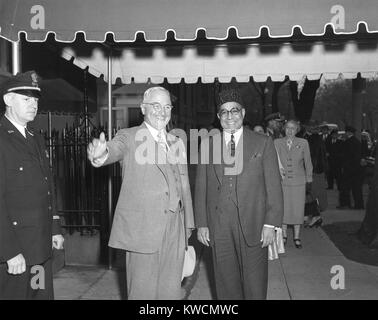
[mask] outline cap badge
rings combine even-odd
[[[38,81],[37,74],[35,73],[31,73],[32,85],[36,87],[38,87]]]

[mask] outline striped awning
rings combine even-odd
[[[177,40],[192,40],[196,38],[198,30],[204,30],[208,39],[227,39],[229,28],[234,28],[239,38],[255,38],[260,36],[262,28],[267,28],[270,37],[290,37],[295,27],[299,28],[304,35],[323,35],[327,25],[331,26],[336,34],[351,34],[357,32],[360,24],[364,24],[368,32],[378,32],[378,0],[279,0],[123,0],[0,0],[0,35],[8,40],[18,41],[20,33],[24,32],[28,41],[44,41],[49,33],[54,33],[56,41],[69,42],[74,41],[78,32],[84,32],[86,41],[103,42],[108,34],[114,34],[114,41],[131,42],[135,41],[137,34],[142,33],[146,41],[165,41],[168,31],[172,31]]]
[[[306,44],[302,43],[296,44],[287,43],[275,44],[252,44],[235,49],[225,45],[221,45],[210,48],[203,48],[196,46],[190,46],[178,48],[161,46],[152,48],[124,48],[112,58],[112,84],[119,79],[123,84],[136,83],[162,83],[166,80],[170,83],[179,83],[183,78],[186,83],[195,83],[199,80],[203,83],[212,83],[216,77],[220,82],[230,82],[233,76],[239,82],[248,82],[251,76],[257,82],[265,82],[268,76],[274,81],[281,81],[287,76],[292,80],[297,81],[306,76],[310,79],[318,79],[322,76],[328,79],[338,78],[341,74],[346,78],[356,78],[358,73],[367,78],[378,76],[378,45],[367,42],[348,41],[342,44],[338,43],[331,44],[320,42]],[[107,77],[108,59],[106,51],[99,45],[87,46],[84,55],[78,46],[70,45],[63,49],[62,56],[83,69],[88,67],[89,72],[98,77],[103,76],[105,81],[109,81]]]

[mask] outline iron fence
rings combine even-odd
[[[56,194],[58,214],[61,216],[62,226],[69,234],[79,231],[81,235],[95,235],[100,233],[101,241],[105,248],[109,235],[110,229],[108,215],[108,188],[109,174],[112,178],[112,191],[113,203],[116,203],[120,189],[121,179],[121,169],[119,164],[98,168],[94,168],[87,159],[87,149],[88,143],[94,136],[98,137],[100,131],[107,132],[106,128],[92,128],[86,132],[83,127],[79,125],[70,127],[67,125],[62,131],[51,130],[50,137],[47,132],[45,136],[51,159],[50,164],[51,164],[56,186]]]

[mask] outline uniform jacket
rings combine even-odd
[[[291,186],[303,185],[307,183],[312,182],[312,177],[313,167],[312,165],[310,151],[308,142],[304,139],[296,137],[294,137],[292,146],[290,150],[287,145],[287,137],[283,138],[277,139],[274,142],[276,149],[283,167],[285,171],[285,175],[282,181],[283,185],[293,185]]]
[[[168,179],[161,165],[157,164],[153,161],[142,164],[136,160],[136,154],[144,145],[140,138],[142,133],[147,135],[149,140],[156,144],[144,123],[140,126],[119,130],[114,138],[107,145],[109,153],[105,165],[118,161],[122,161],[122,171],[123,179],[118,201],[116,208],[109,242],[109,246],[135,252],[146,253],[156,252],[161,245],[167,220],[169,192]],[[194,228],[193,208],[186,164],[178,164],[183,205],[183,210],[179,213],[186,217],[186,228]],[[181,150],[184,150],[184,145],[180,140]],[[169,140],[174,139],[171,135]]]
[[[240,149],[242,149],[242,168],[237,176],[236,189],[237,198],[234,200],[238,210],[240,225],[247,245],[252,246],[261,244],[261,234],[264,224],[278,226],[282,225],[283,209],[283,197],[277,155],[271,138],[254,132],[244,127],[242,135],[236,147],[236,156],[240,155]],[[210,242],[214,241],[213,230],[218,208],[225,169],[224,165],[213,158],[214,144],[221,140],[224,149],[223,134],[209,138],[209,159],[208,164],[200,163],[197,167],[195,191],[195,219],[196,227],[208,227],[210,232]],[[201,162],[205,155],[201,154]]]
[[[59,221],[52,218],[56,213],[56,209],[53,188],[52,176],[49,167],[48,157],[42,137],[35,133],[39,155],[19,131],[4,116],[0,121],[0,263],[3,263],[21,253],[24,257],[27,265],[34,265],[45,261],[52,255],[52,234],[61,234]]]

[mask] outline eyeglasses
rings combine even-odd
[[[148,103],[144,102],[143,104],[151,105],[153,107],[154,111],[159,112],[163,110],[164,108],[164,111],[168,112],[172,110],[173,106],[168,104],[163,106],[159,103],[158,102]]]
[[[229,113],[231,113],[232,116],[238,116],[240,113],[242,109],[238,108],[231,108],[233,109],[229,110],[224,109],[219,112],[219,116],[222,118],[227,118]]]

